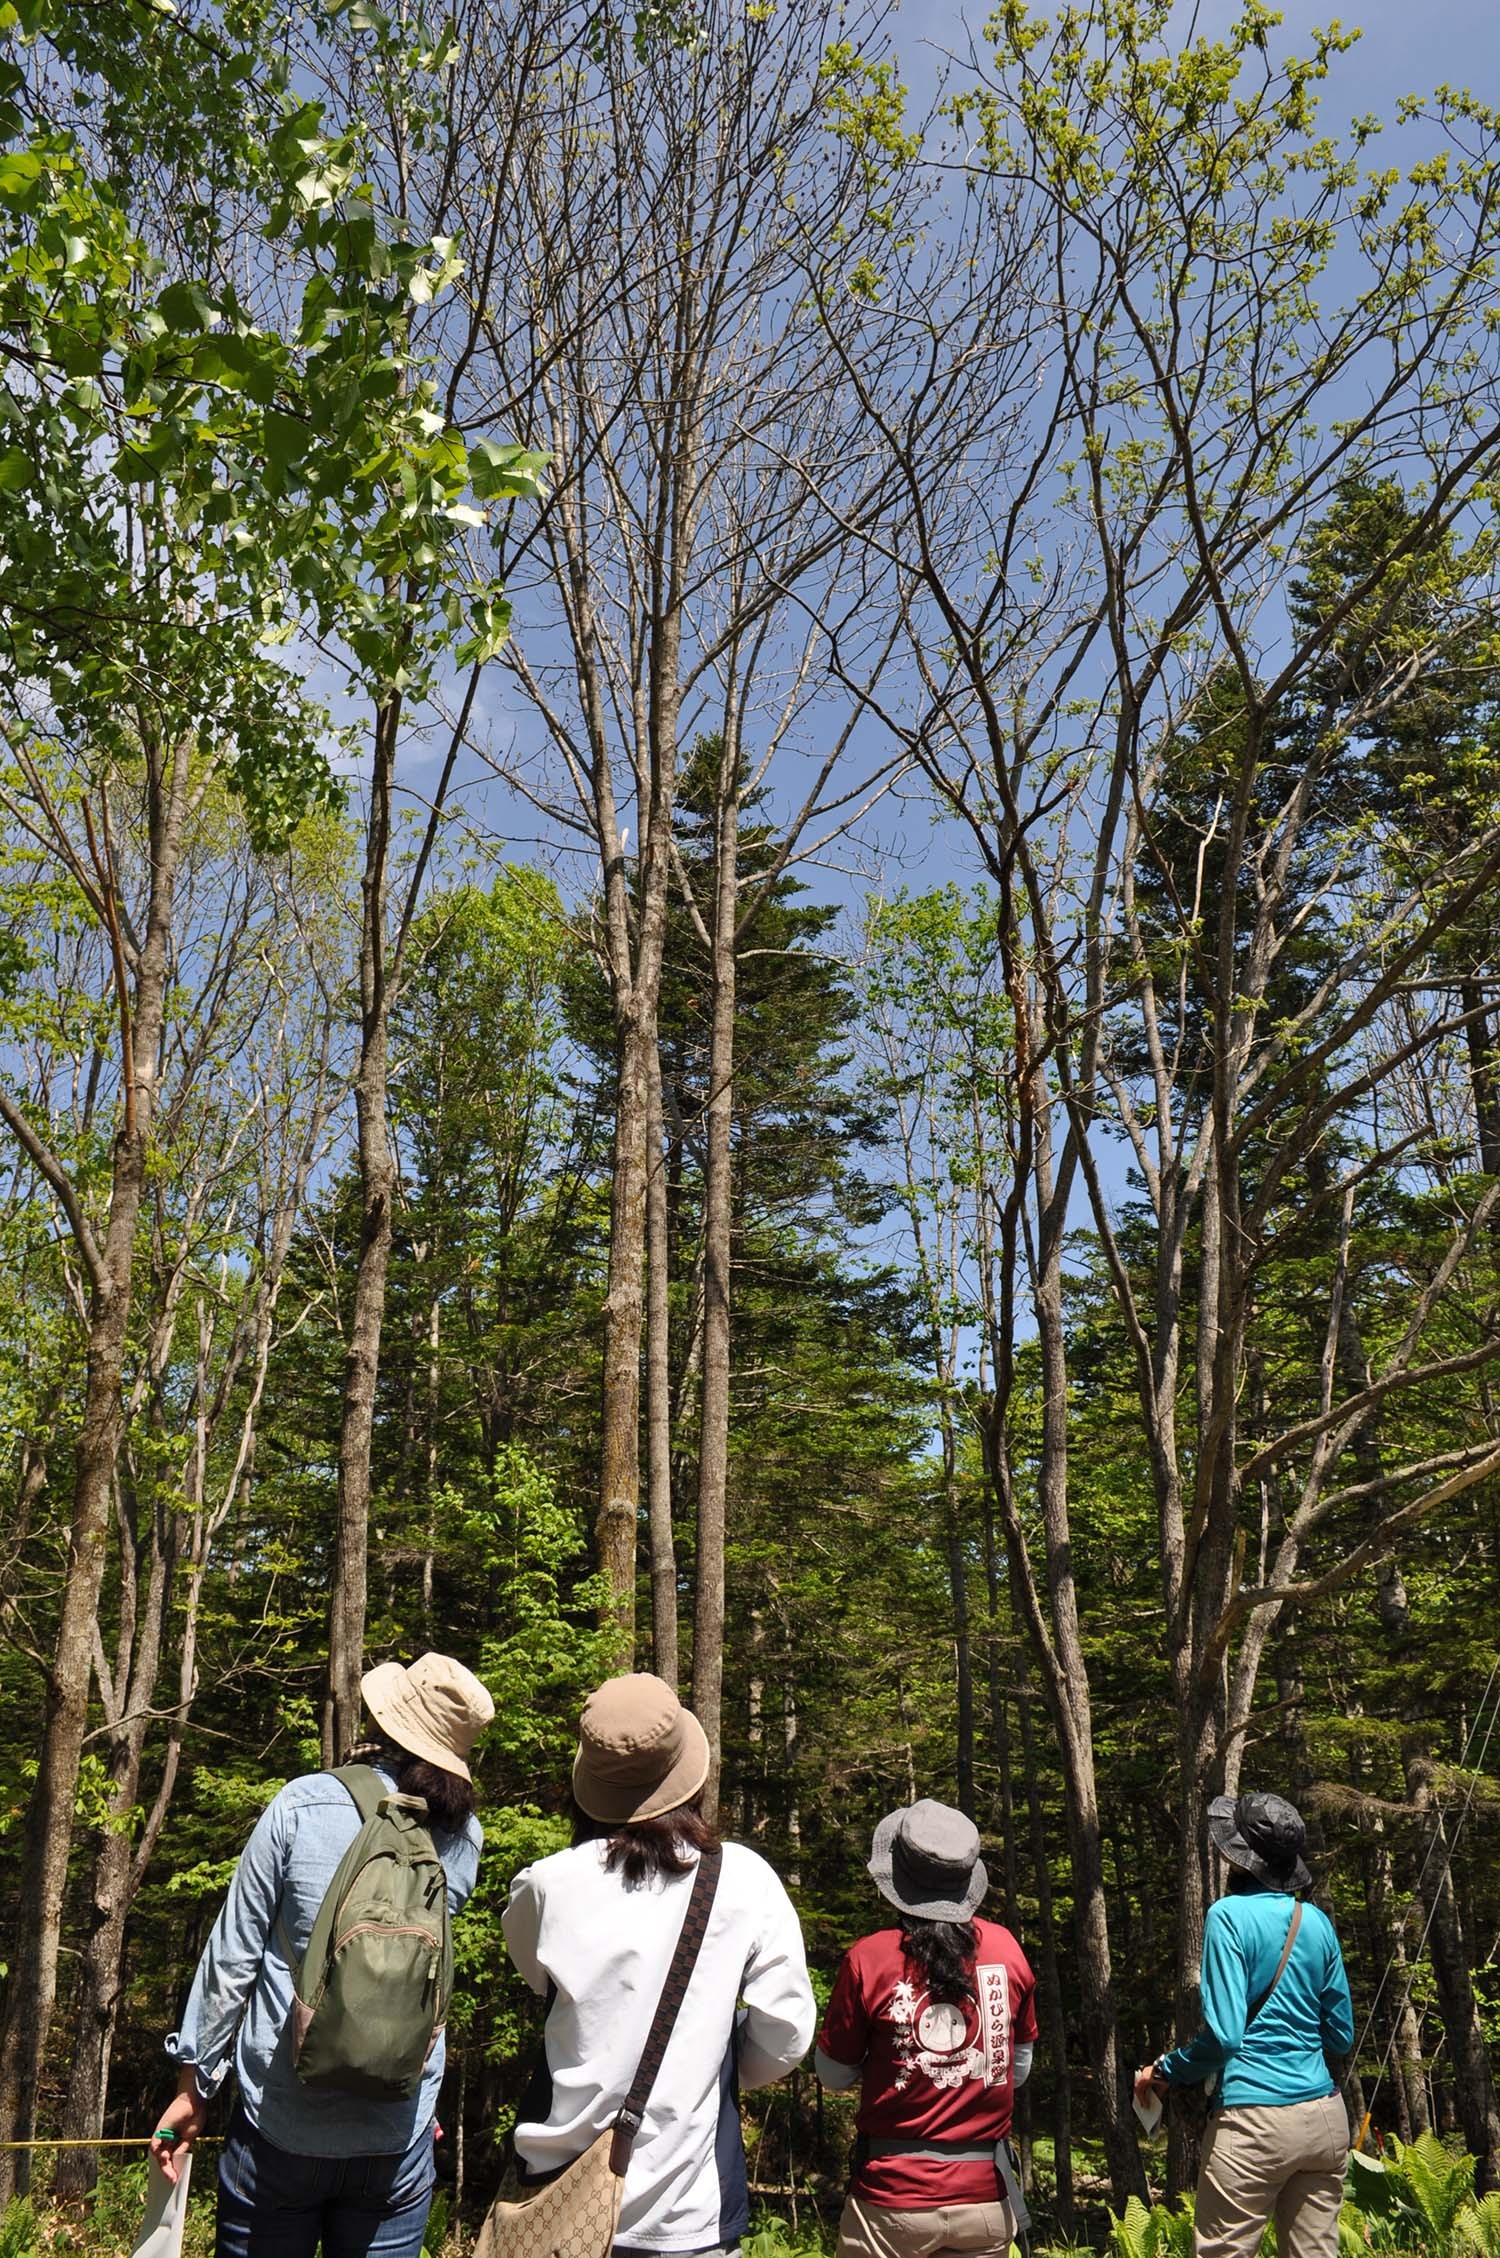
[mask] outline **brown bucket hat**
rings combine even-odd
[[[573,1768],[573,1795],[580,1808],[594,1820],[621,1825],[660,1816],[688,1802],[705,1783],[711,1758],[703,1727],[664,1681],[650,1673],[633,1673],[610,1678],[588,1698],[581,1717],[579,1744]]]
[[[408,1667],[392,1661],[379,1664],[363,1675],[360,1688],[366,1706],[378,1726],[403,1749],[442,1770],[470,1779],[468,1759],[478,1735],[495,1715],[493,1699],[478,1678],[455,1658],[429,1651]]]

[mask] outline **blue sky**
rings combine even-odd
[[[1304,45],[1308,32],[1335,19],[1363,33],[1358,45],[1342,62],[1327,102],[1327,123],[1368,110],[1385,110],[1397,96],[1445,83],[1468,87],[1482,98],[1500,100],[1500,36],[1494,0],[1377,0],[1343,11],[1296,0],[1282,9],[1284,36],[1292,46]],[[967,46],[966,25],[981,29],[987,8],[955,5],[953,0],[905,0],[896,21],[895,36],[914,89],[919,83],[919,49],[961,51]],[[1233,12],[1225,0],[1200,0],[1198,28],[1206,32],[1230,20]],[[1179,10],[1184,27],[1191,19],[1191,8]]]
[[[1494,0],[1372,0],[1345,24],[1361,26],[1362,36],[1350,52],[1337,59],[1323,93],[1323,125],[1338,136],[1351,117],[1370,112],[1389,117],[1399,96],[1448,82],[1500,97],[1500,36],[1495,27]],[[965,884],[975,873],[975,848],[953,823],[940,820],[915,788],[906,798],[887,801],[869,822],[861,849],[834,855],[804,876],[817,894],[854,910],[873,886],[924,888],[953,878]],[[493,858],[551,861],[567,895],[588,891],[591,875],[587,854],[557,854],[558,836],[534,811],[499,785],[481,761],[462,762],[458,803],[469,815],[471,847],[481,864]],[[923,107],[949,55],[962,55],[981,32],[988,9],[984,0],[965,8],[956,0],[902,0],[890,28],[899,70],[910,85],[913,111]],[[492,667],[481,687],[476,718],[495,749],[537,744],[541,728],[502,668]],[[409,743],[401,764],[416,817],[442,759],[446,733],[436,727],[424,743]],[[1284,11],[1278,46],[1305,50],[1313,26],[1330,21],[1330,11],[1313,0],[1295,0]],[[531,613],[539,591],[517,591],[516,631],[533,650],[549,642],[549,623]],[[1214,30],[1230,20],[1233,0],[1198,0],[1198,31]],[[1190,0],[1178,12],[1183,34],[1192,20]],[[1408,139],[1403,157],[1416,154]]]

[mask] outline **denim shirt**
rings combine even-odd
[[[1305,1902],[1300,1928],[1279,1983],[1250,2023],[1247,2011],[1272,1982],[1286,1939],[1294,1905],[1291,1895],[1265,1887],[1230,1894],[1211,1905],[1206,1919],[1201,1974],[1203,2025],[1193,2039],[1161,2059],[1159,2066],[1174,2083],[1200,2083],[1219,2073],[1218,2099],[1224,2106],[1283,2105],[1324,2097],[1336,2091],[1324,2054],[1345,2055],[1355,2043],[1352,2004],[1340,1948],[1332,1924],[1318,1907]]]
[[[286,1940],[300,1962],[325,1891],[361,1823],[352,1797],[336,1779],[325,1773],[296,1779],[280,1790],[259,1820],[238,1863],[228,1896],[199,1963],[180,2028],[168,2037],[165,2051],[180,2066],[194,2066],[198,2091],[207,2100],[219,2091],[233,2062],[246,2115],[266,2140],[291,2153],[320,2156],[400,2153],[412,2146],[434,2118],[445,2058],[443,2035],[437,2037],[416,2095],[384,2100],[306,2086],[297,2077],[291,2057],[292,1968],[286,1956]],[[434,1830],[434,1841],[446,1873],[450,1913],[455,1917],[474,1888],[483,1836],[472,1816],[458,1834]]]

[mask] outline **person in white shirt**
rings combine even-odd
[[[630,2086],[678,1938],[699,1857],[718,1841],[698,1807],[710,1760],[703,1729],[663,1681],[647,1673],[607,1680],[585,1704],[573,1773],[574,1845],[521,1870],[514,1879],[503,1924],[512,1961],[535,1992],[548,1994],[544,2068],[523,2102],[513,2144],[526,2180],[555,2175],[612,2125]],[[661,2253],[680,2258],[735,2249],[748,2222],[748,2186],[737,2104],[739,2089],[772,2083],[798,2064],[811,2044],[817,2016],[798,1918],[778,1877],[757,1853],[727,1842],[708,1927],[634,2146],[625,2180],[616,2251]]]

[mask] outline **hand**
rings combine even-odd
[[[170,2184],[176,2185],[179,2177],[181,2161],[203,2130],[206,2121],[207,2105],[198,2094],[194,2072],[189,2068],[184,2071],[178,2093],[159,2114],[156,2120],[158,2131],[150,2142],[150,2152]],[[175,2133],[176,2139],[165,2141],[158,2136],[164,2131]]]
[[[1134,2073],[1133,2084],[1135,2100],[1143,2108],[1147,2107],[1152,2096],[1164,2098],[1169,2090],[1169,2082],[1152,2063],[1144,2066]]]

